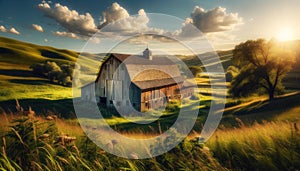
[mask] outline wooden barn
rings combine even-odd
[[[152,109],[162,107],[171,99],[181,99],[193,95],[194,91],[193,87],[185,82],[177,65],[167,57],[153,57],[151,51],[147,48],[143,53],[143,55],[112,54],[102,63],[96,80],[94,86],[95,90],[93,95],[95,95],[97,101],[100,105],[104,105],[108,107],[115,107],[129,113],[133,109],[142,112]],[[89,93],[83,92],[92,88],[88,85],[82,88],[82,93],[87,98],[89,97]]]

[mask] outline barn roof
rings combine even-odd
[[[134,55],[126,54],[112,53],[107,60],[113,57],[120,61],[126,68],[129,76],[133,83],[138,87],[143,90],[171,85],[181,82],[184,80],[176,63],[171,60],[167,57],[163,56],[155,56],[150,60],[141,55]],[[98,80],[100,74],[98,74],[96,81]]]
[[[114,57],[121,61],[124,66],[126,67],[131,80],[138,81],[144,81],[160,79],[172,78],[181,76],[180,71],[177,65],[177,64],[172,61],[167,57],[160,57],[156,56],[151,59],[153,60],[150,60],[140,55],[117,54],[112,54],[110,55]]]
[[[183,82],[183,78],[181,77],[175,77],[177,78],[172,78],[158,79],[154,80],[138,81],[133,81],[134,84],[142,90],[144,90],[163,87],[170,85],[172,85],[176,84],[181,83]]]
[[[147,59],[141,55],[136,55],[124,54],[114,53],[110,55],[113,56],[122,62],[126,63],[127,66],[127,64],[136,65],[174,65],[175,63],[168,58],[163,56],[156,56],[151,60]]]

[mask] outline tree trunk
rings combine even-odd
[[[269,101],[272,101],[274,99],[274,95],[275,89],[274,90],[273,88],[269,90]]]

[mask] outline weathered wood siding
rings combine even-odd
[[[130,86],[129,93],[129,97],[132,107],[138,111],[141,111],[141,91],[136,85],[132,84]]]
[[[160,88],[150,89],[152,90],[143,91],[141,94],[141,110],[142,112],[152,109],[158,108],[163,106],[171,99],[178,99],[178,97],[180,98],[177,93],[180,86],[180,85],[175,84],[177,85],[173,85]]]
[[[81,88],[81,99],[85,101],[89,101],[93,100],[94,97],[95,99],[95,84],[93,83],[89,83],[91,84],[86,85]]]
[[[108,107],[112,107],[114,105],[113,102],[120,107],[120,106],[124,106],[124,107],[128,106],[129,100],[129,91],[127,86],[130,85],[130,81],[129,76],[123,64],[121,65],[120,66],[121,62],[114,57],[109,57],[102,65],[100,71],[100,75],[98,80],[96,83],[96,95],[98,97],[98,102],[102,102],[101,101],[100,99],[105,99],[105,103]]]

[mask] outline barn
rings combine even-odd
[[[87,93],[86,90],[95,89],[94,94],[99,105],[110,107],[115,107],[123,110],[121,111],[129,112],[133,110],[142,112],[164,106],[170,99],[181,99],[193,95],[194,91],[193,86],[184,80],[178,67],[178,65],[166,57],[160,57],[152,56],[152,52],[148,48],[144,50],[142,55],[134,55],[111,53],[108,57],[101,65],[95,84],[86,85],[81,89],[83,97],[81,98],[89,98],[91,93]]]

